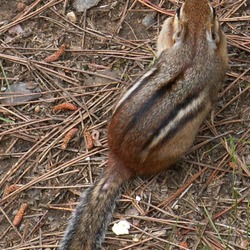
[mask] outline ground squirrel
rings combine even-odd
[[[225,75],[228,66],[226,42],[225,36],[220,26],[214,10],[208,0],[186,0],[182,7],[177,10],[175,16],[169,18],[165,21],[158,39],[158,58],[153,66],[144,73],[140,78],[136,80],[120,99],[116,106],[108,128],[109,160],[103,174],[97,182],[84,193],[70,221],[59,250],[93,250],[98,249],[105,235],[106,228],[111,219],[116,200],[119,196],[121,187],[123,183],[137,175],[147,175],[157,173],[174,164],[192,144],[199,127],[211,108]]]

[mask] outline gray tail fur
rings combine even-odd
[[[102,177],[91,187],[87,189],[81,198],[73,214],[59,248],[59,250],[94,250],[98,249],[101,243],[104,238],[107,227],[112,217],[115,206],[116,201],[120,195],[121,186],[128,178],[124,175],[120,171],[113,170],[115,171],[105,171]]]

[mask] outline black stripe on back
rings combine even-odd
[[[182,70],[182,72],[167,82],[154,93],[141,107],[133,116],[132,120],[129,123],[124,131],[124,135],[126,135],[130,129],[132,129],[140,120],[144,119],[146,113],[150,111],[152,108],[156,108],[155,103],[156,105],[157,101],[161,99],[166,93],[166,92],[170,91],[175,84],[184,76],[184,72]]]
[[[148,82],[149,78],[153,77],[158,73],[159,69],[159,67],[157,67],[153,72],[142,80],[140,84],[137,88],[133,90],[127,98],[127,99],[123,100],[125,101],[119,105],[115,111],[115,114],[114,112],[113,116],[121,109],[125,102],[126,102],[132,99],[133,96],[136,95],[137,92],[143,87],[146,82]],[[136,85],[136,82],[140,81],[143,76],[149,71],[152,69],[149,69],[148,71],[144,73],[141,77],[138,78],[140,79],[135,80],[131,86],[127,91],[131,88],[132,88],[135,83]],[[125,91],[124,96],[126,93]],[[123,97],[122,95],[121,99]]]
[[[204,103],[201,103],[193,112],[188,114],[181,119],[177,125],[178,126],[173,127],[168,133],[159,143],[157,146],[160,146],[164,144],[170,139],[174,137],[184,126],[194,118],[202,111],[203,111],[205,106]]]
[[[186,97],[186,99],[173,108],[173,110],[165,117],[160,125],[152,134],[152,135],[143,146],[143,149],[146,149],[156,137],[160,134],[162,129],[166,127],[178,114],[181,110],[181,109],[185,109],[190,103],[191,102],[198,97],[200,92],[197,92]],[[165,136],[167,137],[166,140],[171,138],[179,129],[177,125],[176,130],[174,133],[175,128],[171,129],[167,135]],[[180,120],[182,120],[187,117],[185,116]],[[190,116],[190,114],[187,114],[187,116]],[[180,126],[181,125],[180,123],[182,122],[179,122]]]

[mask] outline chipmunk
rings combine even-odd
[[[157,173],[174,164],[192,144],[199,127],[210,110],[224,78],[228,65],[226,39],[220,26],[214,10],[208,0],[186,0],[182,7],[176,11],[176,15],[167,19],[164,23],[157,42],[158,58],[153,66],[149,69],[137,80],[131,86],[120,99],[117,104],[108,127],[108,139],[109,153],[108,164],[99,180],[85,192],[74,212],[60,246],[59,250],[95,250],[99,248],[104,237],[108,224],[111,220],[117,198],[119,198],[122,185],[127,181],[138,175],[148,175]]]

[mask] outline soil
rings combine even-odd
[[[179,1],[161,1],[162,6],[156,10],[137,1],[103,0],[96,6],[83,13],[77,13],[72,1],[36,0],[1,0],[0,21],[0,85],[2,93],[9,85],[20,82],[35,84],[41,94],[39,98],[0,104],[0,178],[0,249],[56,249],[80,194],[100,176],[106,163],[108,154],[106,128],[112,113],[112,108],[123,90],[154,63],[155,42],[161,26],[166,16],[160,10],[169,10],[171,14],[180,5]],[[250,94],[249,89],[250,15],[249,6],[245,0],[233,1],[213,1],[228,39],[228,48],[230,63],[227,77],[213,110],[202,126],[192,148],[176,165],[164,172],[152,177],[137,177],[126,185],[122,197],[118,202],[113,219],[109,226],[102,249],[250,249]],[[116,236],[111,230],[113,223],[125,218],[131,225],[128,235]],[[44,59],[56,51],[64,43],[67,50],[54,62],[45,62]],[[69,101],[78,107],[77,111],[70,110],[54,111],[53,106]],[[13,219],[23,203],[29,204],[18,226],[13,225]],[[78,129],[65,150],[61,148],[65,134],[72,128]],[[88,148],[89,138],[87,133],[99,135],[92,148]],[[66,14],[72,11],[76,14],[76,23],[70,22]],[[156,6],[160,2],[150,1]],[[239,20],[235,17],[246,17]]]

